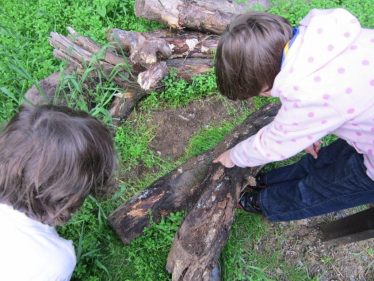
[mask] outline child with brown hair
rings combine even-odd
[[[374,201],[374,30],[361,28],[359,21],[345,9],[332,9],[328,10],[312,10],[300,23],[299,28],[293,29],[284,18],[266,13],[252,13],[239,16],[230,24],[218,43],[216,59],[216,72],[219,89],[222,94],[232,99],[244,99],[258,95],[278,97],[282,105],[275,119],[256,134],[227,151],[214,160],[229,168],[235,165],[242,167],[252,167],[290,158],[304,149],[310,153],[295,164],[273,170],[258,177],[256,186],[243,193],[239,203],[241,207],[250,212],[260,212],[269,219],[275,221],[284,221],[304,218],[355,206]],[[337,135],[339,139],[330,145],[321,149],[319,140],[329,134]]]
[[[69,280],[74,269],[76,261],[74,249],[71,241],[64,240],[58,235],[54,227],[66,223],[70,218],[71,214],[79,208],[87,196],[93,189],[105,186],[111,178],[116,162],[112,139],[110,132],[101,122],[84,112],[76,111],[60,106],[45,105],[32,107],[23,107],[10,121],[0,135],[0,260],[1,268],[0,279],[9,281],[16,280],[58,281],[63,280]]]

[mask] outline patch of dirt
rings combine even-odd
[[[224,120],[230,120],[231,117],[228,111],[228,106],[238,110],[241,106],[241,102],[224,101],[216,96],[202,101],[193,102],[184,108],[163,110],[154,112],[148,123],[149,126],[156,126],[156,134],[149,146],[163,157],[169,157],[174,160],[178,159],[184,153],[189,140],[192,136],[208,125],[218,124]]]
[[[150,113],[146,120],[146,126],[155,130],[155,135],[149,145],[160,157],[175,160],[184,154],[189,141],[192,136],[208,125],[215,125],[227,120],[234,119],[236,115],[231,113],[238,111],[243,106],[253,107],[250,102],[243,105],[243,102],[224,99],[218,96],[214,96],[203,100],[193,102],[183,108],[158,110]],[[132,169],[124,172],[121,176],[126,179],[131,178],[142,178],[149,173],[158,173],[159,167],[146,168],[145,166],[140,164]],[[130,116],[130,120],[135,117]],[[144,122],[142,118],[141,122]]]
[[[319,238],[321,234],[318,228],[319,224],[335,220],[347,215],[354,213],[354,209],[350,209],[313,218],[290,222],[274,223],[269,223],[269,228],[267,234],[261,239],[257,245],[259,251],[280,250],[283,258],[287,263],[296,267],[307,269],[310,278],[317,277],[319,281],[374,281],[374,255],[367,250],[374,248],[374,239],[365,240],[345,245],[334,245],[322,242]],[[282,278],[280,273],[276,280],[287,280]]]

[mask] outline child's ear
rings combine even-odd
[[[268,90],[270,91],[262,92],[258,95],[260,96],[269,97],[271,96],[271,90]]]
[[[264,86],[259,94],[259,96],[270,97],[271,95],[271,88],[267,86]]]

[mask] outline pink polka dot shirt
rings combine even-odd
[[[282,106],[273,122],[261,129],[258,133],[235,146],[230,152],[231,159],[238,167],[251,167],[285,159],[293,156],[328,134],[334,134],[345,140],[359,152],[363,154],[368,176],[374,179],[374,30],[361,28],[357,19],[347,11],[343,9],[320,10],[314,9],[300,22],[299,33],[289,50],[284,60],[281,71],[275,79],[272,91],[272,95],[280,98]]]

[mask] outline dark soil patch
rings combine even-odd
[[[232,118],[228,111],[228,105],[239,111],[240,106],[240,102],[234,102],[228,101],[222,102],[222,99],[215,97],[201,101],[194,102],[184,108],[163,110],[154,112],[148,125],[156,127],[156,134],[150,145],[150,147],[163,157],[169,157],[174,160],[178,159],[184,153],[189,140],[192,136],[208,125],[213,125]]]
[[[246,105],[239,101],[233,102],[217,96],[214,96],[207,99],[193,102],[183,108],[171,109],[163,109],[154,111],[149,114],[146,119],[146,123],[148,127],[154,130],[155,135],[149,145],[161,158],[174,161],[183,155],[191,137],[208,125],[217,125],[224,121],[229,121],[237,116],[232,112],[239,112],[240,108],[244,106],[253,106],[249,103]],[[148,168],[141,164],[128,171],[123,172],[121,177],[125,179],[131,178],[136,179],[142,179],[146,174],[159,172],[159,167]],[[137,126],[135,121],[134,126]],[[140,122],[144,122],[142,119]]]

